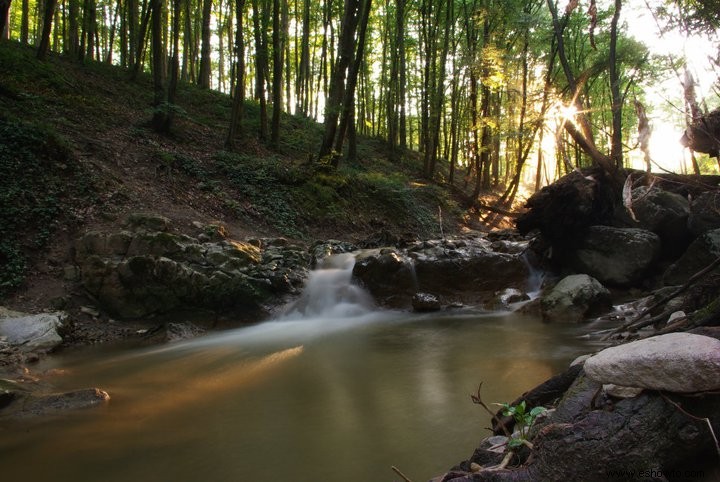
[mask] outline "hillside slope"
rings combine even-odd
[[[80,64],[58,56],[38,63],[33,50],[5,41],[0,43],[0,200],[0,264],[6,267],[0,275],[0,302],[21,309],[46,309],[71,286],[63,280],[63,271],[71,260],[72,241],[83,231],[121,226],[129,212],[155,212],[170,218],[179,233],[191,229],[193,222],[221,223],[231,238],[283,236],[308,244],[317,239],[334,238],[359,242],[380,235],[390,239],[440,236],[439,211],[445,234],[459,229],[462,211],[443,188],[417,180],[420,168],[418,155],[408,152],[402,161],[391,163],[386,158],[382,141],[360,139],[359,161],[334,171],[312,160],[321,137],[321,126],[306,119],[283,116],[280,150],[272,151],[256,140],[258,109],[252,101],[245,106],[244,135],[237,153],[222,150],[231,107],[229,96],[181,84],[175,126],[170,136],[161,136],[149,130],[152,91],[149,75],[132,82],[126,70],[98,63]]]

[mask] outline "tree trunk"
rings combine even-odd
[[[281,17],[282,13],[281,4],[281,0],[273,0],[273,33],[272,37],[273,49],[273,85],[272,89],[273,107],[270,131],[270,145],[275,149],[279,148],[280,128],[280,120],[282,109],[282,91],[283,85],[282,81],[284,48],[283,47],[283,34],[281,28]]]
[[[211,71],[211,22],[212,0],[203,0],[202,20],[201,43],[201,50],[200,67],[197,81],[199,86],[206,89],[210,87]]]
[[[307,117],[309,112],[309,87],[311,78],[310,65],[310,46],[309,42],[310,32],[310,4],[311,0],[305,0],[303,3],[303,11],[300,62],[297,75],[296,92],[297,98],[296,109],[297,113]]]
[[[610,157],[617,169],[623,169],[622,122],[622,108],[623,100],[620,93],[620,80],[618,70],[617,48],[618,26],[622,4],[622,0],[615,0],[615,10],[612,18],[611,25],[609,53],[609,74],[612,108],[612,124],[611,147]]]
[[[165,64],[165,51],[162,39],[162,20],[163,0],[151,0],[151,32],[152,54],[152,68],[154,95],[154,112],[152,120],[152,125],[155,130],[159,132],[163,132],[166,126],[167,114],[167,109],[165,93],[165,83],[166,79]]]
[[[9,39],[9,11],[11,3],[11,0],[0,0],[0,39]]]
[[[37,59],[41,61],[45,59],[49,50],[50,42],[50,37],[57,0],[46,0],[43,18],[43,24],[41,37],[37,53]]]
[[[244,76],[245,66],[244,43],[244,34],[243,19],[245,0],[236,0],[236,9],[235,13],[236,33],[235,45],[236,57],[236,63],[235,67],[236,77],[231,117],[226,146],[230,150],[234,150],[236,137],[242,130],[242,120],[244,101]]]
[[[332,152],[344,95],[346,75],[354,54],[354,38],[359,18],[360,0],[346,0],[345,4],[338,48],[338,57],[332,71],[332,77],[329,87],[329,92],[325,110],[325,128],[319,155],[320,159],[327,158]]]
[[[357,50],[354,61],[351,65],[343,99],[343,103],[334,150],[334,154],[332,160],[333,167],[337,167],[339,162],[339,157],[342,150],[346,132],[349,124],[354,124],[353,119],[355,91],[358,75],[362,62],[365,44],[365,39],[371,6],[371,0],[364,0],[362,7],[357,44]]]
[[[21,5],[21,18],[20,41],[23,44],[28,44],[29,36],[29,0],[22,0]]]
[[[592,159],[593,163],[601,167],[608,175],[614,187],[619,193],[622,188],[623,179],[621,179],[618,169],[613,159],[609,156],[600,152],[595,143],[593,138],[591,125],[583,111],[578,83],[568,61],[564,45],[564,30],[567,23],[567,15],[560,21],[558,17],[557,8],[553,0],[546,0],[551,14],[558,55],[570,90],[569,94],[573,100],[573,104],[577,109],[576,119],[581,128],[577,129],[574,122],[565,122],[564,127],[582,151]]]
[[[268,126],[267,105],[265,93],[265,73],[268,69],[268,61],[267,42],[260,15],[258,4],[258,0],[252,0],[254,34],[256,55],[255,56],[255,95],[258,100],[260,109],[259,130],[258,136],[260,140],[266,140]],[[264,9],[264,15],[267,15],[267,9]]]

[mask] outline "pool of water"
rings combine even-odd
[[[576,356],[594,350],[580,335],[587,329],[577,325],[549,324],[518,313],[487,313],[477,310],[430,316],[373,309],[369,296],[351,282],[352,254],[332,258],[310,277],[302,297],[278,320],[154,348],[106,347],[92,348],[49,358],[38,369],[48,370],[58,391],[89,387],[103,388],[112,399],[103,407],[36,421],[0,425],[0,474],[3,480],[70,482],[184,481],[233,481],[356,482],[400,480],[390,469],[394,464],[414,481],[427,480],[471,455],[480,440],[489,434],[490,417],[469,399],[482,381],[484,402],[508,402],[566,367]]]
[[[489,417],[468,397],[482,381],[485,402],[506,402],[565,368],[573,358],[592,349],[579,337],[578,326],[542,324],[538,319],[517,314],[468,313],[442,317],[389,313],[372,313],[347,319],[310,319],[277,321],[156,348],[86,350],[50,359],[45,366],[61,371],[52,380],[60,390],[94,386],[105,389],[112,396],[108,406],[39,422],[7,425],[0,430],[0,463],[4,480],[67,481],[127,481],[131,480],[220,481],[292,480],[297,482],[399,480],[389,468],[394,464],[413,480],[426,480],[470,455],[480,439],[488,434]]]

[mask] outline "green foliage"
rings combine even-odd
[[[509,448],[516,448],[526,443],[527,439],[527,434],[529,429],[539,415],[546,411],[546,408],[541,406],[535,407],[528,411],[527,410],[526,402],[523,400],[520,404],[511,406],[507,403],[501,404],[503,416],[511,416],[515,420],[516,426],[519,432],[519,437],[514,437],[509,440],[508,444]]]
[[[286,236],[301,237],[303,233],[299,229],[298,217],[292,201],[292,197],[288,185],[281,180],[289,176],[280,163],[272,159],[260,159],[250,156],[224,152],[220,152],[215,157],[217,172],[223,176],[227,182],[245,196],[251,204],[250,212],[267,220],[272,220],[275,227]],[[241,209],[240,205],[236,202],[226,202],[227,207],[233,208],[241,215],[247,215],[247,210]]]
[[[87,196],[90,191],[88,177],[71,157],[69,149],[63,140],[48,128],[0,119],[0,241],[0,287],[0,296],[22,284],[26,268],[28,253],[44,246],[63,216],[67,215],[68,202],[75,196]]]

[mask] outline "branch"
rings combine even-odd
[[[720,256],[700,271],[696,273],[683,285],[657,301],[645,309],[635,317],[628,322],[613,330],[609,334],[602,338],[602,341],[605,341],[611,336],[632,328],[636,328],[634,325],[653,310],[685,291],[696,282],[718,266],[720,265]]]
[[[410,479],[401,472],[397,467],[393,466],[391,466],[391,469],[406,482],[412,482],[412,480]]]
[[[496,415],[482,400],[481,395],[481,390],[483,382],[482,381],[479,385],[476,395],[471,395],[472,403],[478,404],[484,408],[491,416],[494,421],[499,425],[509,440],[512,438],[512,434],[508,430],[502,422]]]

